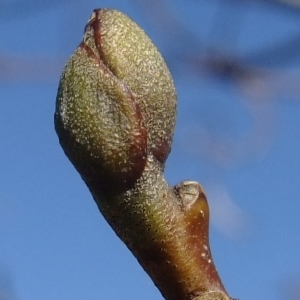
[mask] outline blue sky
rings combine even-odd
[[[174,1],[170,11],[178,20],[180,39],[174,39],[174,32],[161,29],[161,20],[136,1],[90,1],[77,1],[29,10],[26,16],[17,10],[2,16],[1,25],[0,120],[0,287],[10,300],[82,300],[106,299],[115,300],[162,299],[161,295],[128,250],[118,239],[103,219],[83,182],[60,148],[53,126],[53,115],[58,82],[64,63],[80,42],[85,24],[94,8],[113,7],[127,13],[150,35],[164,55],[174,76],[178,94],[178,119],[172,152],[167,162],[166,176],[171,185],[187,179],[198,180],[206,189],[211,209],[211,228],[210,237],[213,256],[223,282],[231,296],[244,300],[275,300],[286,299],[285,291],[293,288],[293,284],[300,284],[300,241],[298,232],[300,228],[300,120],[300,104],[299,100],[300,62],[298,56],[284,65],[258,65],[253,69],[259,76],[246,80],[222,80],[197,68],[189,59],[206,58],[212,48],[225,55],[251,56],[255,51],[269,47],[286,38],[294,36],[300,31],[299,14],[261,4],[229,4],[220,8],[220,1]]]

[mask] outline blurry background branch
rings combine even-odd
[[[280,6],[278,7],[282,8],[288,8],[294,10],[300,9],[300,1],[298,0],[259,0],[257,1],[266,2],[268,4]]]

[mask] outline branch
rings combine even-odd
[[[226,300],[230,299],[216,271],[211,254],[208,240],[209,210],[205,194],[199,183],[192,181],[185,181],[172,188],[167,184],[163,173],[166,160],[171,150],[177,107],[176,93],[170,73],[161,55],[141,28],[125,15],[115,10],[95,10],[85,28],[83,40],[70,59],[62,74],[58,91],[55,118],[55,126],[61,146],[87,185],[102,214],[113,229],[134,255],[167,300]]]

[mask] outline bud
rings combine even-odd
[[[132,186],[141,175],[145,167],[147,156],[151,153],[163,165],[170,151],[174,129],[176,109],[176,93],[170,73],[161,55],[142,29],[128,17],[116,10],[103,9],[94,11],[85,29],[83,40],[68,62],[61,77],[58,91],[55,118],[55,127],[59,137],[61,145],[66,154],[89,186],[95,186],[105,192],[117,192]]]
[[[161,55],[142,29],[126,16],[118,11],[104,9],[94,11],[85,28],[83,40],[68,62],[62,74],[58,90],[55,115],[55,126],[61,146],[89,188],[101,212],[114,231],[127,246],[167,300],[230,300],[214,265],[209,244],[209,209],[205,194],[202,188],[197,182],[191,181],[182,182],[173,188],[168,185],[163,174],[165,162],[171,149],[176,113],[176,93],[170,73]]]

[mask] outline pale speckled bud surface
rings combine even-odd
[[[67,155],[85,180],[90,181],[105,191],[111,191],[111,187],[122,189],[132,185],[141,175],[145,166],[147,154],[152,153],[157,160],[164,163],[170,151],[175,124],[176,106],[176,93],[171,76],[161,55],[142,29],[126,16],[115,10],[95,10],[85,29],[83,40],[68,62],[62,75],[58,92],[55,119],[56,129],[60,137],[60,141]]]
[[[165,163],[171,149],[176,115],[176,93],[170,73],[161,55],[142,29],[128,17],[116,10],[103,9],[94,11],[85,28],[83,40],[66,65],[60,80],[55,111],[55,126],[61,146],[89,188],[102,214],[115,232],[131,251],[167,300],[230,300],[215,268],[209,246],[209,210],[205,194],[201,186],[195,181],[185,181],[172,188],[168,185],[163,174]]]

